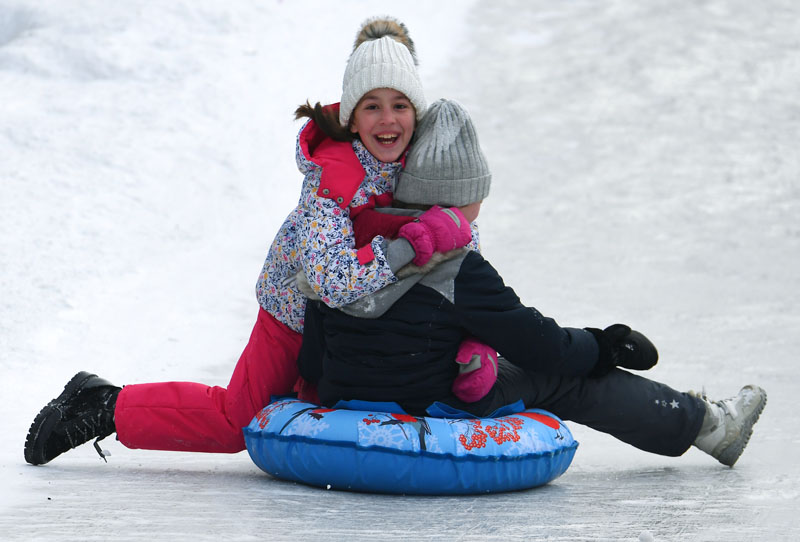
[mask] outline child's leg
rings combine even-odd
[[[677,391],[664,384],[614,368],[609,374],[599,378],[586,378],[564,379],[560,381],[543,382],[536,387],[539,395],[537,406],[547,409],[564,419],[571,420],[609,434],[642,450],[668,456],[681,456],[692,444],[700,431],[705,413],[705,406],[698,398]]]
[[[268,404],[271,396],[289,393],[298,378],[297,359],[302,336],[276,320],[263,309],[259,309],[259,315],[248,343],[239,359],[227,388],[187,382],[169,382],[125,386],[118,396],[115,412],[115,423],[119,441],[129,448],[205,452],[239,452],[245,448],[242,431],[258,410]]]
[[[490,409],[522,399],[528,408],[540,408],[550,411],[565,420],[570,420],[611,435],[642,450],[666,456],[680,456],[691,446],[698,434],[703,422],[705,407],[702,400],[662,384],[616,368],[601,378],[563,377],[525,372],[501,358],[497,385]]]

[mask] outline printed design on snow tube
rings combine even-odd
[[[405,494],[475,494],[524,489],[546,484],[565,472],[573,459],[578,444],[559,418],[543,410],[533,409],[494,418],[447,418],[417,417],[402,413],[324,408],[296,399],[279,399],[261,410],[243,431],[249,454],[258,467],[276,478],[332,489]]]

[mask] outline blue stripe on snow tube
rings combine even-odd
[[[264,471],[278,478],[316,486],[368,492],[431,495],[486,493],[530,488],[545,484],[563,474],[569,466],[578,445],[567,427],[555,416],[543,410],[532,409],[499,418],[446,419],[364,410],[327,409],[295,399],[281,399],[262,409],[244,430],[245,441],[252,460]]]

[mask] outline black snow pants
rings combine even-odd
[[[497,381],[486,397],[475,403],[465,403],[452,396],[441,402],[479,416],[486,416],[502,406],[522,400],[527,408],[540,408],[550,411],[564,420],[572,421],[608,434],[641,450],[667,456],[680,456],[692,445],[700,430],[705,413],[705,405],[700,399],[675,390],[665,385],[616,368],[601,378],[567,377],[527,372],[500,357]]]

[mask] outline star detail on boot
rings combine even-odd
[[[670,406],[673,408],[671,409],[675,409],[679,408],[680,405],[679,404],[674,398],[670,404]]]

